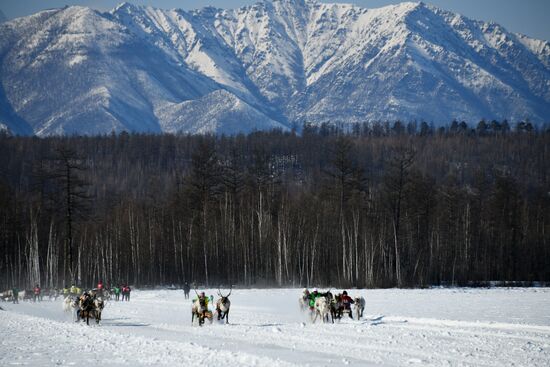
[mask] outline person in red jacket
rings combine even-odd
[[[130,297],[131,289],[129,285],[126,285],[126,301],[130,302],[128,301],[130,301]]]
[[[102,280],[99,280],[99,281],[97,285],[97,295],[101,297],[103,297],[103,293],[104,287]]]
[[[129,285],[124,285],[121,287],[122,293],[122,301],[130,301],[130,295],[131,289]]]
[[[355,303],[353,299],[352,298],[348,296],[347,291],[343,291],[341,298],[341,300],[344,311],[348,311],[348,314],[351,319],[353,319],[353,314],[351,309],[351,305],[354,303]]]
[[[34,289],[34,302],[39,301],[40,301],[41,289],[37,283]]]

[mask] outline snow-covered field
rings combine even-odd
[[[78,365],[107,366],[118,365],[227,366],[288,366],[297,365],[322,366],[351,365],[518,366],[550,366],[550,288],[531,289],[454,289],[349,291],[352,296],[362,294],[367,300],[364,321],[347,320],[333,324],[313,324],[299,311],[297,300],[302,290],[233,290],[229,326],[215,323],[201,327],[191,325],[190,304],[179,290],[133,291],[131,302],[111,302],[105,307],[102,324],[89,326],[72,322],[72,316],[63,312],[61,302],[23,303],[16,305],[0,303],[4,311],[0,311],[0,366],[19,365],[45,366],[56,365]]]

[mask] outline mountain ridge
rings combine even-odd
[[[28,17],[18,18],[1,25],[0,40],[1,89],[0,94],[0,123],[17,134],[98,134],[124,130],[141,132],[234,133],[277,128],[285,130],[295,124],[333,122],[345,123],[396,120],[424,120],[441,124],[456,118],[472,122],[481,119],[529,119],[534,122],[546,122],[550,117],[550,47],[549,42],[511,33],[496,23],[478,21],[422,3],[408,2],[376,9],[367,9],[348,4],[327,4],[309,0],[266,0],[234,10],[210,8],[188,11],[179,9],[165,10],[123,2],[107,13],[83,7],[72,7],[43,11]]]

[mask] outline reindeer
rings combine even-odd
[[[102,311],[104,308],[105,304],[103,299],[101,298],[103,297],[97,297],[94,301],[94,316],[96,320],[96,323],[99,323],[101,321]]]
[[[52,288],[48,290],[48,299],[51,301],[56,301],[57,299],[60,295],[59,291],[55,288]]]
[[[231,295],[232,291],[232,287],[231,286],[230,292],[226,296],[222,295],[221,291],[218,289],[218,294],[220,297],[216,302],[216,309],[218,321],[226,319],[226,324],[230,323],[229,322],[229,312],[231,303],[228,297]]]
[[[192,325],[196,316],[199,322],[199,326],[203,326],[205,319],[209,319],[212,323],[212,313],[208,311],[206,297],[200,297],[198,293],[195,288],[195,292],[198,298],[193,301],[191,310],[192,312]]]
[[[301,311],[304,312],[309,309],[309,303],[310,297],[309,299],[310,294],[308,290],[306,289],[305,288],[301,296],[298,301],[299,302],[299,306]]]
[[[360,296],[362,297],[357,297],[353,300],[355,301],[354,305],[354,309],[355,313],[357,316],[357,320],[360,320],[361,317],[363,317],[363,314],[366,302],[364,298],[365,297]]]
[[[333,299],[332,303],[331,304],[331,314],[333,318],[334,319],[341,320],[343,315],[343,312],[344,308],[342,302],[342,296],[341,294],[337,294]]]
[[[313,320],[312,320],[314,324],[318,318],[316,317],[320,317],[324,324],[325,323],[329,322],[329,317],[332,322],[334,322],[333,318],[332,317],[330,306],[330,300],[328,296],[321,296],[316,299],[314,309],[315,307],[315,316]]]
[[[66,312],[68,312],[77,307],[78,307],[78,303],[76,297],[70,296],[70,295],[63,299],[63,310]]]
[[[89,325],[89,319],[91,318],[95,319],[97,325],[101,319],[101,314],[104,307],[104,302],[101,297],[95,298],[91,296],[86,294],[81,296],[79,300],[79,308],[80,308],[77,312],[77,322],[81,319],[86,321],[86,324]]]
[[[103,289],[102,292],[102,296],[104,300],[109,301],[112,299],[112,293],[110,289]]]
[[[20,291],[18,296],[20,300],[26,301],[30,301],[34,299],[34,294],[33,290],[22,290],[24,291]]]
[[[12,290],[8,290],[0,294],[0,300],[6,302],[10,300],[14,301],[15,304],[14,298],[18,295],[15,295],[14,297]]]

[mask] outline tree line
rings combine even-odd
[[[507,122],[482,122],[473,128],[457,122],[437,129],[427,124],[357,124],[345,129],[337,125],[303,126],[300,133],[275,131],[232,136],[119,134],[91,137],[16,137],[0,134],[0,288],[9,287],[91,285],[100,280],[109,283],[129,283],[139,286],[181,284],[185,281],[211,285],[276,286],[405,287],[494,281],[550,281],[550,132],[523,122],[511,128]]]

